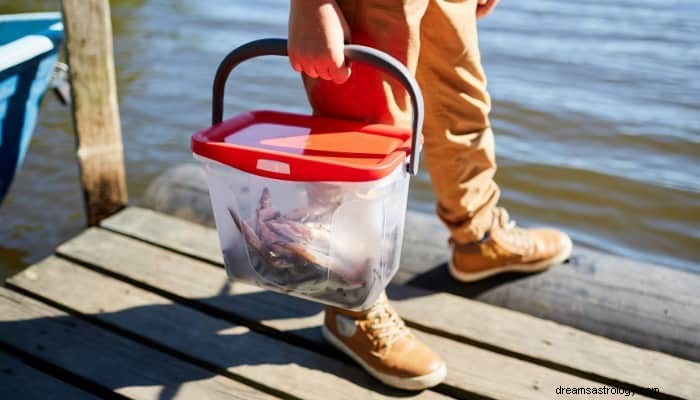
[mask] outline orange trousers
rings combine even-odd
[[[494,140],[489,121],[490,98],[486,88],[486,79],[480,60],[476,21],[476,0],[336,0],[350,26],[352,43],[366,45],[385,51],[404,63],[415,75],[424,95],[425,115],[423,155],[437,199],[437,213],[449,229],[453,241],[463,244],[481,239],[491,225],[493,209],[499,198],[499,190],[493,179],[496,170]],[[343,85],[304,77],[305,85],[310,102],[316,114],[409,126],[410,118],[410,102],[404,89],[391,78],[365,65],[353,65],[351,78]]]

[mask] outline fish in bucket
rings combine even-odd
[[[410,96],[413,109],[412,130],[389,125],[263,110],[246,112],[223,122],[223,100],[226,80],[233,69],[245,60],[266,55],[287,56],[287,44],[285,39],[262,39],[244,45],[232,51],[222,62],[217,71],[213,88],[212,127],[193,134],[191,144],[194,156],[204,164],[218,233],[227,272],[232,279],[335,306],[352,309],[366,309],[374,303],[398,269],[404,226],[410,175],[417,173],[422,119],[422,97],[416,82],[404,66],[387,54],[365,46],[346,45],[344,52],[347,60],[370,64],[393,77],[405,87]]]

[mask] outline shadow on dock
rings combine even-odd
[[[377,382],[356,368],[337,368],[319,369],[318,358],[304,356],[308,353],[288,351],[289,346],[274,345],[273,338],[261,343],[260,329],[281,340],[349,361],[347,357],[328,345],[319,349],[321,334],[319,326],[276,332],[257,326],[248,327],[226,315],[223,319],[200,316],[189,325],[187,315],[197,312],[179,304],[157,304],[133,307],[118,311],[76,315],[74,310],[14,286],[17,291],[72,314],[6,321],[0,321],[0,341],[7,352],[14,354],[51,373],[60,375],[65,379],[82,381],[81,376],[93,376],[106,389],[115,390],[138,387],[160,387],[159,400],[177,399],[180,387],[189,382],[205,380],[223,375],[250,386],[287,397],[286,393],[275,393],[271,388],[231,372],[238,367],[275,366],[287,367],[294,365],[331,374],[347,382],[386,396],[397,397],[412,397],[416,394],[392,389]],[[209,298],[188,300],[194,304],[219,304],[223,302],[279,302],[281,297],[291,307],[263,308],[258,315],[261,321],[277,319],[302,318],[316,315],[323,309],[319,305],[271,292],[258,292],[231,296],[227,294]],[[165,358],[153,349],[198,367],[194,368]],[[120,365],[140,365],[141,371],[123,371]],[[147,336],[134,333],[134,329],[149,332]],[[69,372],[58,366],[69,365],[73,372]],[[206,307],[209,314],[217,314],[216,310]],[[294,307],[294,301],[305,303],[300,307]],[[308,340],[289,340],[294,337]],[[86,382],[77,382],[83,387]]]

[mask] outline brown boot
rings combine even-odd
[[[496,208],[494,212],[494,222],[484,239],[479,242],[462,245],[453,245],[453,253],[449,265],[449,273],[456,279],[463,282],[470,282],[489,277],[496,274],[507,272],[538,272],[564,261],[570,256],[572,249],[572,243],[568,235],[560,231],[549,228],[527,229],[520,228],[515,225],[515,221],[510,221],[507,211],[501,208]]]
[[[389,303],[384,293],[373,307],[366,311],[360,312],[344,310],[332,307],[326,309],[324,325],[322,331],[325,339],[354,360],[373,376],[389,386],[409,390],[422,390],[439,384],[446,377],[446,366],[440,357],[413,335]]]

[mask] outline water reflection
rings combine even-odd
[[[498,181],[504,188],[503,203],[520,222],[553,224],[567,229],[577,242],[651,262],[700,271],[700,182],[700,143],[700,80],[696,79],[700,64],[700,4],[693,0],[675,1],[672,8],[663,0],[591,2],[538,1],[504,2],[481,26],[482,53],[494,101],[493,123],[496,129],[499,164]],[[189,134],[208,125],[211,80],[218,62],[232,47],[262,36],[285,36],[288,0],[255,1],[215,0],[112,1],[114,39],[129,189],[132,201],[137,204],[147,184],[167,167],[192,160],[188,148]],[[0,213],[0,249],[0,261],[0,271],[37,260],[80,229],[83,219],[69,114],[48,96],[26,163]],[[226,115],[253,108],[271,108],[305,112],[308,108],[298,79],[284,60],[264,59],[241,66],[230,79]],[[411,207],[432,211],[433,196],[425,174],[412,182]],[[37,0],[0,0],[0,13],[57,8],[59,1]],[[40,225],[38,232],[24,232],[19,226]]]

